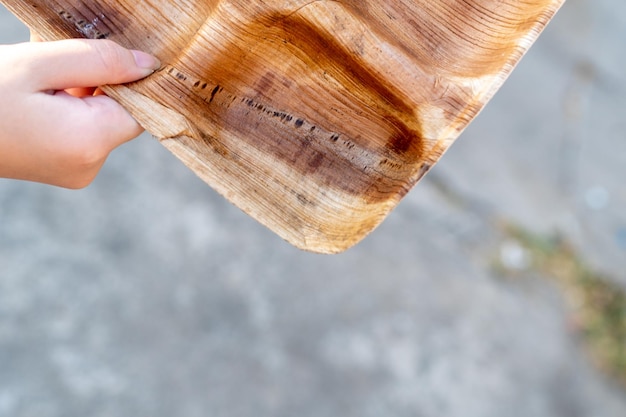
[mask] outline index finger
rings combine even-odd
[[[151,74],[160,66],[158,59],[144,52],[126,49],[112,41],[104,40],[84,40],[75,39],[59,41],[24,44],[29,76],[37,90],[41,91],[50,90],[60,90],[76,87],[91,87],[112,84],[120,84],[135,81]]]

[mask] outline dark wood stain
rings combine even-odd
[[[258,92],[265,94],[269,92],[269,91],[272,87],[276,78],[276,77],[275,73],[269,72],[262,76],[256,85],[255,88]]]
[[[191,109],[198,124],[197,131],[202,132],[218,126],[247,142],[248,146],[281,159],[304,176],[314,176],[318,182],[332,185],[348,193],[363,197],[369,202],[374,203],[385,200],[402,189],[401,173],[404,169],[401,164],[397,179],[391,174],[374,171],[363,174],[363,166],[357,166],[353,160],[341,157],[323,144],[339,142],[340,136],[326,131],[318,127],[313,130],[309,129],[295,128],[296,119],[290,114],[249,98],[241,98],[233,102],[233,94],[220,87],[223,93],[215,96],[210,106],[206,106],[210,99],[210,95],[202,96],[202,90],[191,89],[190,75],[178,78],[180,71],[175,70],[168,79],[161,79],[156,83],[151,83],[147,94],[154,99],[159,98],[171,102],[167,97],[185,97],[182,101],[178,99],[179,111]],[[232,155],[222,143],[219,134],[216,138],[203,134],[198,139],[225,157]],[[345,146],[354,148],[352,141],[344,140]],[[335,138],[328,143],[324,138]],[[353,156],[358,160],[358,151]]]
[[[309,158],[308,164],[309,168],[314,172],[321,167],[325,158],[324,154],[320,152],[318,152],[314,154],[314,155],[310,160]]]
[[[358,93],[366,93],[372,103],[386,104],[395,112],[410,114],[414,111],[411,106],[407,104],[407,98],[381,75],[375,73],[355,54],[347,50],[332,37],[324,33],[310,22],[297,15],[292,15],[286,18],[281,15],[274,15],[265,25],[281,27],[284,38],[289,39],[287,46],[291,48],[296,48],[306,55],[312,66],[316,66],[329,72],[348,86],[359,89]]]
[[[416,153],[422,154],[422,138],[420,134],[407,127],[407,125],[400,120],[391,116],[387,116],[383,119],[393,128],[393,133],[389,139],[387,146],[387,148],[396,154],[402,155],[410,153],[411,157],[414,157]]]

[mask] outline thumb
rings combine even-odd
[[[135,81],[151,74],[161,66],[158,59],[144,52],[127,49],[110,40],[85,40],[74,39],[51,42],[22,44],[28,49],[27,56],[29,78],[34,84],[34,88],[38,91],[53,90],[61,90],[77,87],[92,87],[110,84],[120,84]]]

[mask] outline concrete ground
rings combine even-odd
[[[558,235],[574,247],[579,261],[626,289],[626,71],[626,3],[615,0],[570,0],[488,107],[423,182],[412,191],[382,226],[356,248],[337,256],[310,255],[294,249],[222,199],[147,135],[115,151],[94,183],[85,190],[71,191],[35,184],[0,179],[0,416],[92,417],[134,416],[299,417],[620,417],[626,415],[626,394],[592,363],[586,346],[573,327],[571,313],[558,284],[530,267],[526,250],[503,230],[506,223],[540,236]],[[25,41],[28,32],[0,7],[0,43]],[[505,278],[501,269],[524,272]]]

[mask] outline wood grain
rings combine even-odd
[[[150,0],[1,0],[5,5],[47,40],[75,37],[111,39],[127,47],[145,50],[159,56],[164,67],[146,80],[125,86],[105,87],[105,91],[124,105],[148,131],[226,198],[297,247],[315,252],[336,253],[351,247],[373,230],[435,163],[492,96],[565,0],[412,0],[378,1],[370,0],[310,1],[188,0],[164,1]]]

